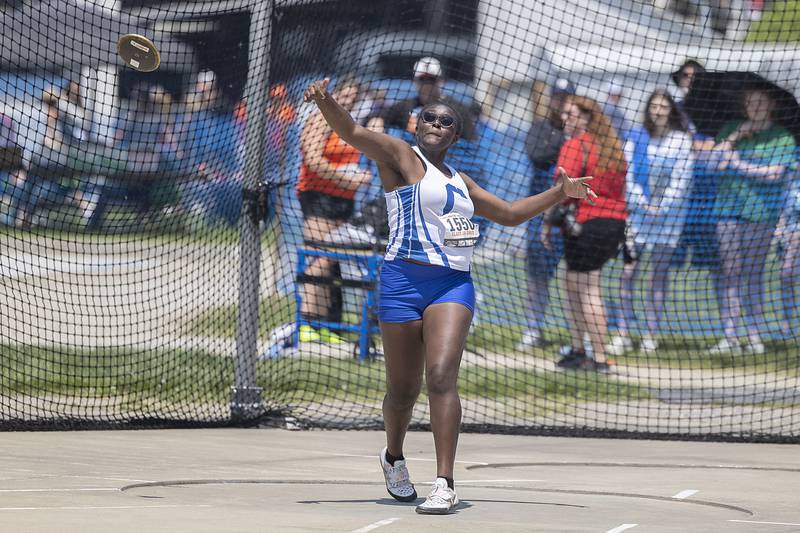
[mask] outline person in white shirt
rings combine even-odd
[[[642,127],[634,128],[625,146],[625,152],[628,168],[626,179],[627,203],[629,218],[626,241],[623,251],[625,262],[623,273],[621,296],[623,312],[618,327],[618,332],[607,347],[609,355],[622,355],[634,348],[629,335],[630,322],[634,319],[633,305],[635,284],[641,273],[643,253],[649,255],[649,275],[644,287],[645,293],[646,329],[642,337],[641,352],[654,353],[658,346],[656,336],[659,331],[669,280],[669,269],[686,221],[688,196],[692,178],[693,160],[691,135],[683,129],[680,113],[668,91],[661,89],[652,93],[647,102]]]

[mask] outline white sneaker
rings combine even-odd
[[[653,337],[649,336],[644,336],[641,343],[640,351],[645,354],[653,354],[657,351],[658,347],[658,343]]]
[[[397,500],[403,502],[413,502],[417,497],[417,493],[412,483],[410,482],[409,473],[404,460],[396,460],[393,466],[386,461],[387,446],[381,450],[379,457],[380,463],[384,474],[387,490],[390,495]]]
[[[527,329],[523,334],[521,340],[517,343],[515,347],[516,351],[526,351],[530,348],[540,346],[542,340],[540,331],[536,329]]]
[[[714,346],[708,350],[708,353],[712,355],[741,355],[741,348],[736,341],[732,341],[727,338],[723,338]]]
[[[424,502],[416,507],[417,514],[447,514],[460,503],[454,490],[448,487],[447,482],[444,478],[437,478],[434,483],[431,491]]]
[[[618,356],[622,356],[629,352],[633,351],[633,344],[629,337],[621,335],[615,335],[605,348],[607,355]]]

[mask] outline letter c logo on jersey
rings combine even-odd
[[[445,205],[443,209],[443,216],[451,212],[454,206],[454,200],[455,202],[454,194],[458,193],[461,197],[466,199],[466,196],[464,192],[458,188],[448,183],[446,186],[447,195],[447,199]]]

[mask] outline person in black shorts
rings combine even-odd
[[[560,150],[558,165],[571,175],[591,175],[599,197],[595,206],[585,200],[576,201],[571,199],[549,211],[542,228],[542,242],[547,247],[551,247],[552,225],[559,225],[563,234],[566,265],[565,281],[567,293],[571,343],[570,352],[557,363],[562,368],[587,368],[603,373],[610,372],[604,344],[607,333],[607,322],[601,290],[601,270],[605,263],[618,254],[623,239],[627,216],[625,198],[625,180],[627,167],[620,139],[596,101],[585,97],[572,95],[566,98],[562,115],[564,133],[568,139]],[[591,341],[593,359],[587,358],[583,340],[586,333]]]
[[[372,179],[372,173],[359,167],[360,152],[343,141],[329,126],[319,111],[310,116],[302,132],[300,140],[303,159],[297,186],[297,192],[304,219],[304,240],[311,245],[326,242],[331,232],[342,225],[354,214],[354,200],[357,190]],[[313,324],[302,324],[299,329],[299,341],[304,342],[320,341],[338,345],[344,341],[327,327],[313,327],[314,321],[339,322],[341,313],[341,288],[306,282],[301,288],[302,299],[300,312],[305,321]],[[337,83],[333,93],[344,108],[350,111],[357,100],[361,85],[354,78],[346,77]],[[337,278],[341,276],[340,265],[328,257],[319,257],[309,262],[304,274],[318,278]]]

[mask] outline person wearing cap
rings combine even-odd
[[[416,130],[416,117],[421,108],[435,102],[442,102],[453,108],[462,117],[462,128],[461,137],[471,141],[476,138],[475,118],[479,113],[476,106],[472,109],[466,107],[462,103],[447,96],[442,93],[444,78],[441,63],[434,57],[423,57],[416,62],[413,69],[414,83],[417,90],[416,96],[400,101],[388,108],[384,115],[384,123],[386,128],[398,128],[413,135]]]
[[[554,275],[562,253],[562,241],[557,228],[554,232],[552,250],[544,248],[539,238],[541,232],[542,218],[538,217],[531,221],[528,228],[527,271],[527,327],[516,347],[518,351],[525,351],[532,347],[541,346],[543,342],[543,323],[549,303],[549,283]],[[548,189],[552,182],[553,168],[558,158],[560,150],[565,140],[561,115],[566,96],[575,94],[575,86],[566,78],[558,78],[551,88],[547,106],[547,116],[534,121],[526,137],[525,144],[526,151],[533,170],[529,193],[533,195]]]
[[[223,106],[222,96],[217,79],[216,73],[212,70],[208,69],[204,69],[197,74],[186,96],[184,105],[187,112],[204,111],[211,110]]]
[[[550,176],[551,167],[556,163],[561,146],[565,139],[561,115],[565,97],[576,93],[575,86],[568,80],[564,78],[558,78],[551,88],[548,106],[548,114],[544,119],[535,120],[526,137],[526,151],[531,162],[536,169],[544,171]]]
[[[240,175],[242,164],[238,148],[240,136],[232,103],[223,96],[217,76],[213,71],[208,69],[199,72],[185,97],[183,111],[176,119],[176,136],[180,152],[183,156],[179,163],[180,169],[192,178],[181,183],[180,207],[194,213],[206,222],[224,222],[230,225],[236,225],[241,209],[241,184]]]

